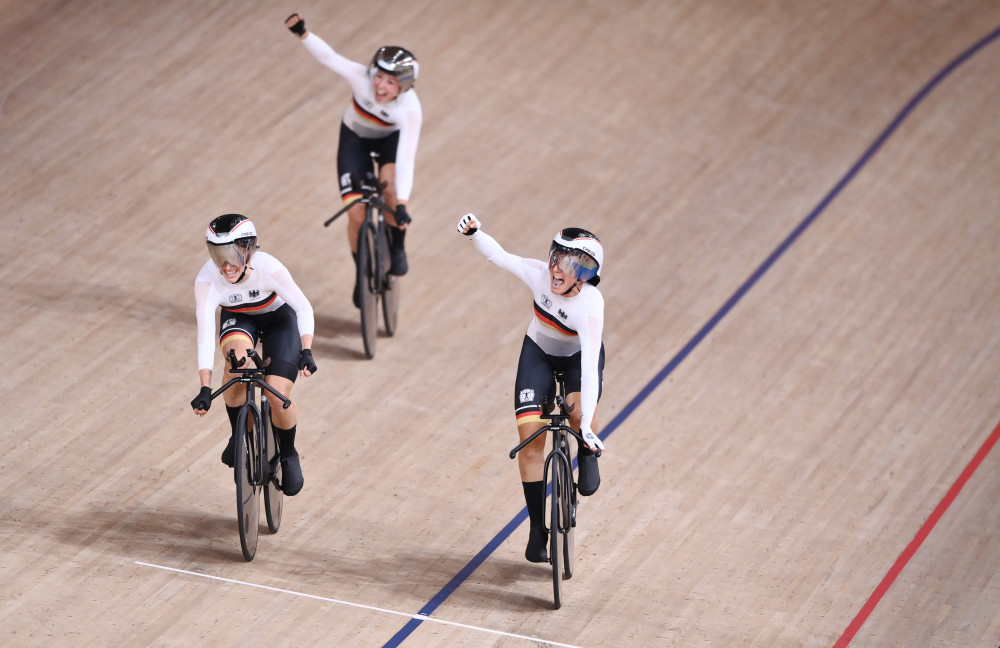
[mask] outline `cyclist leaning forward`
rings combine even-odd
[[[265,372],[265,381],[288,399],[297,374],[308,377],[317,371],[311,350],[314,328],[313,308],[283,264],[271,255],[257,251],[257,233],[252,222],[241,214],[227,214],[214,219],[209,225],[206,236],[210,258],[201,269],[194,283],[198,337],[198,364],[201,390],[191,404],[195,414],[203,417],[211,405],[211,385],[215,346],[220,344],[224,357],[233,349],[238,359],[246,358],[248,348],[254,348],[259,340],[263,342],[263,357],[271,359]],[[272,424],[279,440],[283,479],[282,490],[288,496],[296,495],[304,485],[298,454],[294,445],[298,413],[296,403],[285,409],[280,401],[267,392],[271,405]],[[223,394],[232,429],[231,437],[222,455],[222,462],[231,467],[234,463],[235,431],[239,410],[246,400],[245,391],[231,388]],[[220,306],[221,333],[216,340],[215,309]],[[234,377],[227,362],[223,383]]]
[[[519,436],[522,442],[543,427],[541,400],[545,395],[552,404],[555,398],[554,369],[564,371],[568,402],[574,405],[569,424],[581,433],[588,445],[579,447],[578,489],[581,495],[588,496],[596,492],[600,483],[598,460],[593,451],[605,447],[592,430],[597,427],[596,409],[601,394],[605,354],[602,338],[604,319],[604,299],[597,287],[603,262],[603,246],[594,234],[580,228],[565,228],[556,233],[551,243],[548,262],[520,257],[506,252],[495,239],[483,232],[481,222],[470,213],[458,223],[458,231],[469,236],[477,251],[490,261],[519,278],[533,291],[535,312],[523,341],[516,377],[514,406]],[[544,478],[545,434],[520,451],[517,460],[530,522],[529,536],[525,556],[531,562],[547,562],[544,510],[545,485]]]
[[[368,66],[350,60],[335,51],[322,39],[306,29],[303,15],[296,13],[285,19],[285,24],[292,33],[299,37],[306,48],[318,62],[336,72],[350,85],[353,97],[342,118],[339,139],[337,162],[341,196],[345,205],[354,204],[348,211],[347,237],[356,264],[357,258],[358,231],[365,218],[365,207],[358,200],[361,194],[354,182],[362,179],[371,169],[371,153],[378,153],[380,182],[384,184],[383,199],[396,215],[385,214],[392,240],[390,272],[395,275],[406,275],[408,267],[404,246],[405,230],[411,220],[407,206],[413,185],[416,152],[422,124],[422,109],[413,86],[419,73],[419,64],[413,54],[404,48],[393,46],[380,47]],[[356,307],[360,307],[360,288],[355,284],[354,301]]]

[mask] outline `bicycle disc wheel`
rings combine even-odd
[[[266,451],[265,455],[267,463],[264,467],[265,475],[264,499],[266,519],[268,528],[271,533],[277,533],[280,526],[283,507],[283,493],[279,487],[281,476],[280,451],[277,438],[270,420],[269,407],[265,404],[262,410],[262,418],[266,443]]]
[[[391,266],[390,259],[390,227],[384,223],[380,227],[381,233],[379,251],[380,258],[379,273],[382,278],[382,304],[383,316],[387,337],[393,337],[397,329],[400,288],[400,278],[388,272]]]
[[[259,527],[259,487],[255,485],[253,476],[257,471],[258,456],[256,434],[256,413],[251,407],[247,406],[242,408],[238,419],[237,432],[237,443],[234,466],[236,482],[237,512],[241,548],[245,560],[252,561],[256,551]]]
[[[560,482],[562,478],[559,459],[555,458],[551,467],[551,489],[549,558],[552,567],[554,604],[555,609],[559,609],[561,605],[561,585],[562,575],[559,568],[560,553],[559,548],[559,522],[561,506],[560,500],[562,495]]]
[[[376,232],[374,226],[367,222],[362,224],[359,232],[358,247],[357,280],[360,290],[361,331],[366,355],[370,360],[375,356],[377,340],[377,309],[378,295],[376,281],[377,273],[375,251],[375,240]]]

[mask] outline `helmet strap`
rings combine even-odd
[[[576,281],[572,286],[559,295],[564,297],[568,296],[570,292],[580,287],[582,282],[580,280],[576,280]]]

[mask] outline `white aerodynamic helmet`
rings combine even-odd
[[[558,267],[564,273],[577,279],[588,282],[595,286],[599,284],[604,258],[603,246],[595,234],[580,228],[571,227],[563,229],[556,233],[550,246],[549,261],[549,267]]]
[[[257,247],[257,235],[254,225],[247,217],[240,214],[225,214],[212,220],[207,229],[206,240],[210,255],[215,263],[220,269],[226,262],[235,267],[242,267],[247,265]]]

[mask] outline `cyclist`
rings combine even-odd
[[[411,52],[400,47],[386,46],[379,48],[368,66],[352,61],[337,53],[322,39],[306,29],[303,15],[294,12],[284,23],[291,32],[300,38],[308,51],[322,64],[343,77],[351,87],[353,99],[342,117],[337,158],[340,192],[345,205],[355,204],[348,211],[349,222],[347,232],[350,248],[356,264],[358,231],[365,218],[364,206],[357,201],[361,196],[356,184],[371,168],[371,152],[378,153],[380,181],[386,186],[382,197],[397,215],[386,214],[392,241],[390,272],[395,275],[406,275],[408,267],[404,246],[405,230],[411,219],[407,208],[413,184],[416,152],[422,124],[422,108],[413,87],[419,72],[418,61]],[[354,297],[355,306],[360,307],[360,288],[355,284]]]
[[[198,362],[201,390],[191,404],[195,414],[203,417],[211,405],[211,382],[215,344],[220,344],[224,357],[233,349],[238,359],[245,358],[247,348],[255,348],[257,341],[263,341],[263,356],[271,359],[264,373],[266,382],[287,398],[298,374],[308,377],[317,371],[311,350],[314,328],[314,319],[311,305],[282,263],[266,252],[258,252],[256,228],[247,217],[239,214],[226,214],[212,220],[205,234],[210,257],[197,276],[194,286],[196,305]],[[285,410],[281,402],[268,393],[272,408],[272,424],[279,440],[283,479],[282,491],[289,496],[297,494],[304,485],[298,454],[294,445],[298,415],[295,403]],[[237,415],[247,396],[243,390],[229,389],[223,394],[232,429],[230,439],[222,455],[222,462],[231,467],[234,463]],[[216,339],[215,309],[219,306],[221,331]],[[227,362],[223,383],[234,377]]]
[[[555,393],[553,370],[564,371],[568,403],[573,404],[570,425],[581,433],[587,445],[579,448],[578,492],[585,497],[594,494],[601,483],[595,450],[605,447],[593,431],[597,426],[596,411],[602,388],[605,353],[602,338],[604,319],[604,299],[597,287],[603,262],[603,246],[593,233],[579,228],[565,228],[556,233],[550,245],[548,261],[526,259],[507,252],[490,236],[483,231],[481,222],[470,213],[458,222],[458,231],[470,237],[477,251],[490,261],[519,278],[533,291],[534,314],[522,343],[515,384],[515,413],[520,440],[524,441],[546,424],[542,418],[542,396],[554,403]],[[529,538],[525,555],[530,562],[547,562],[544,510],[545,485],[543,481],[546,434],[541,436],[518,453],[519,470],[530,521]]]

